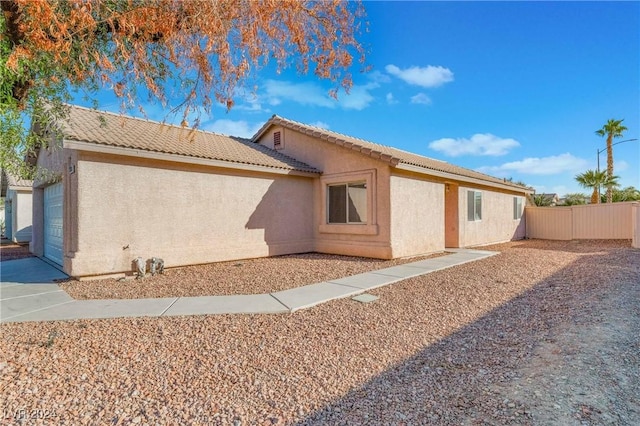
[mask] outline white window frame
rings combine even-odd
[[[516,220],[520,220],[522,216],[523,212],[522,203],[523,205],[523,198],[521,197],[515,196],[513,199],[513,219]]]
[[[379,231],[377,223],[377,213],[376,190],[377,181],[375,169],[367,170],[334,174],[328,175],[323,175],[320,179],[322,207],[320,221],[318,231],[321,233],[344,234],[371,235],[377,235]],[[361,222],[337,223],[329,223],[329,187],[338,185],[359,184],[365,184],[366,190],[366,219]]]
[[[482,195],[482,191],[472,190],[467,190],[467,221],[471,222],[475,222],[482,221],[482,212],[483,208]],[[476,200],[479,198],[480,206],[479,210],[477,207]]]

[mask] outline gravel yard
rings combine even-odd
[[[344,298],[291,314],[179,317],[3,324],[0,342],[0,397],[4,424],[199,424],[206,425],[339,424],[404,425],[427,424],[597,424],[640,425],[640,250],[631,248],[628,241],[583,241],[561,242],[530,240],[487,247],[502,252],[496,256],[404,281],[371,292],[381,299],[366,305]],[[32,415],[33,419],[21,423],[15,418]]]
[[[0,261],[14,260],[29,257],[34,257],[29,251],[28,244],[17,244],[10,241],[6,239],[2,239],[2,243],[0,245]]]
[[[226,262],[167,269],[164,275],[148,276],[144,280],[128,279],[124,280],[112,279],[90,280],[86,281],[70,280],[59,285],[75,299],[122,299],[221,295],[270,293],[324,281],[353,275],[397,265],[445,255],[447,253],[438,253],[427,256],[390,260],[387,261],[367,258],[321,254],[317,253],[301,254]]]

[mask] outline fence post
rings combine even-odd
[[[635,248],[640,248],[640,203],[634,202],[632,205],[632,246]]]

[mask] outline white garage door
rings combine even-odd
[[[53,185],[46,187],[44,191],[44,256],[49,259],[61,265],[63,264],[63,186],[61,182]]]

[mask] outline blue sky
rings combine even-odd
[[[228,113],[223,107],[213,108],[211,116],[202,117],[201,129],[249,137],[273,114],[435,158],[500,177],[510,177],[533,186],[539,192],[589,192],[578,186],[574,179],[576,174],[596,167],[596,151],[605,147],[605,140],[594,134],[609,118],[623,119],[629,130],[621,140],[640,137],[640,2],[364,2],[370,31],[360,37],[369,50],[367,61],[372,70],[364,74],[353,68],[354,85],[349,95],[341,91],[337,101],[327,96],[332,83],[289,70],[277,75],[271,67],[263,70],[253,78],[258,89],[255,95],[238,95],[235,107]],[[622,185],[640,187],[640,140],[614,146],[615,173],[620,176]],[[118,105],[106,94],[101,96],[100,108],[118,111]],[[148,118],[162,120],[166,114],[156,106],[146,106]],[[602,153],[600,163],[603,169],[606,164],[606,153]]]

